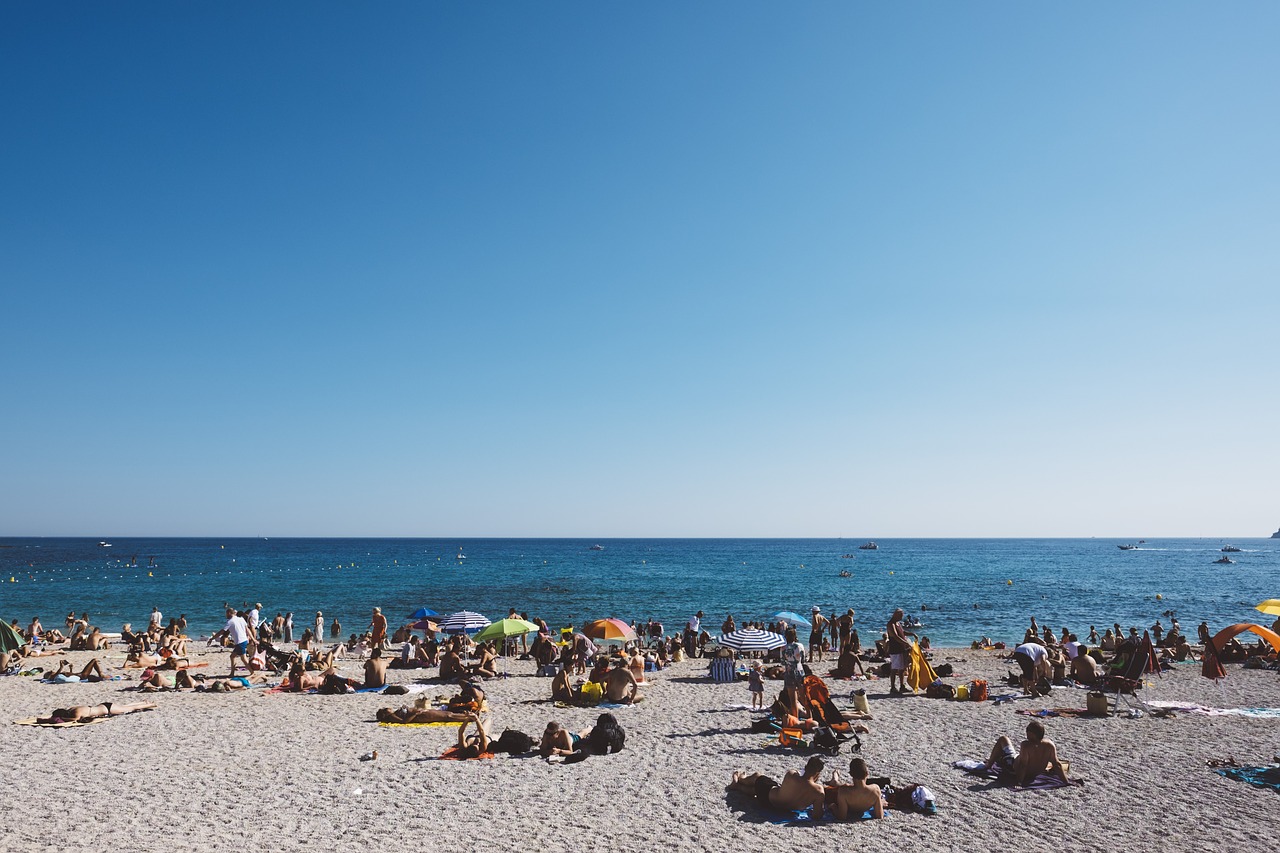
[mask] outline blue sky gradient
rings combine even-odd
[[[876,536],[1264,535],[1280,524],[1276,443],[1280,240],[1280,60],[1276,4],[719,4],[7,4],[0,9],[4,174],[0,205],[0,380],[5,390],[0,535]]]

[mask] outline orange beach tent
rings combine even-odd
[[[1218,659],[1219,650],[1228,640],[1245,631],[1251,631],[1263,638],[1278,652],[1280,652],[1280,636],[1269,629],[1259,625],[1247,623],[1239,623],[1225,628],[1216,634],[1206,645],[1202,670],[1202,676],[1216,680],[1225,677],[1225,673]]]

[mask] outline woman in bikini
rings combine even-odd
[[[123,715],[143,710],[155,709],[156,704],[148,702],[125,704],[105,703],[93,706],[74,706],[66,708],[54,709],[49,717],[37,718],[40,723],[84,722],[96,719]]]

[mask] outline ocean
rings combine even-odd
[[[1057,632],[1064,625],[1084,637],[1091,625],[1147,626],[1171,610],[1191,634],[1202,618],[1215,628],[1240,621],[1271,623],[1252,608],[1263,599],[1280,596],[1280,540],[1236,539],[1235,565],[1216,565],[1223,539],[1156,539],[1124,552],[1112,539],[879,539],[879,551],[858,550],[862,540],[838,539],[186,539],[112,539],[108,548],[95,539],[1,538],[0,548],[0,618],[27,623],[34,615],[53,628],[73,609],[107,631],[146,623],[153,605],[166,617],[185,614],[193,637],[222,627],[224,604],[262,603],[265,617],[293,610],[298,634],[322,610],[327,622],[338,617],[346,634],[366,628],[372,607],[381,606],[393,627],[424,605],[443,614],[467,608],[498,619],[512,607],[560,627],[602,617],[660,621],[673,632],[700,608],[713,635],[730,612],[737,621],[765,619],[782,610],[808,614],[815,604],[827,615],[853,608],[864,640],[876,637],[895,606],[922,621],[921,632],[938,645],[965,645],[983,635],[1006,640],[1019,638],[1031,615]]]

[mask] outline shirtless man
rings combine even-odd
[[[568,756],[577,751],[581,736],[570,731],[553,720],[548,723],[540,742],[539,753],[543,758],[548,758],[553,755]]]
[[[905,681],[906,665],[910,648],[906,636],[917,636],[912,632],[906,631],[902,624],[904,612],[901,608],[896,608],[886,626],[887,641],[889,654],[890,674],[890,695],[898,695],[907,693]],[[900,690],[894,686],[895,676],[900,686]]]
[[[454,679],[462,675],[466,675],[467,671],[455,647],[451,646],[440,661],[439,677],[443,679]]]
[[[828,625],[828,620],[821,614],[819,605],[814,605],[812,609],[811,622],[811,631],[809,649],[812,659],[816,661],[824,661],[823,642],[824,633]]]
[[[851,759],[849,769],[851,780],[850,784],[841,784],[838,772],[834,772],[828,785],[834,788],[833,813],[838,820],[858,819],[869,810],[875,819],[884,817],[885,801],[878,785],[867,784],[868,769],[864,759],[855,757]]]
[[[608,701],[623,704],[632,704],[642,701],[644,697],[638,689],[636,678],[628,667],[618,667],[610,670],[604,678],[605,695]]]
[[[1042,773],[1049,772],[1065,784],[1070,784],[1067,774],[1068,764],[1060,761],[1054,743],[1046,738],[1043,723],[1033,719],[1026,727],[1027,739],[1023,741],[1018,751],[1014,751],[1011,741],[1003,735],[997,740],[987,763],[988,770],[998,770],[1002,780],[1015,787],[1019,787],[1033,780]]]
[[[28,640],[34,641],[39,639],[44,632],[43,626],[41,625],[38,615],[32,619],[25,635]]]
[[[821,758],[814,756],[809,759],[802,774],[789,770],[780,785],[771,778],[758,773],[746,774],[734,773],[729,789],[753,795],[760,805],[775,811],[788,812],[814,808],[814,818],[821,818],[825,801],[825,790],[819,778],[825,766]]]
[[[470,713],[455,712],[430,708],[406,707],[395,709],[385,707],[378,710],[376,714],[378,722],[401,723],[467,722],[476,715]]]
[[[386,685],[386,672],[391,660],[382,658],[382,648],[374,648],[369,659],[364,665],[364,688],[378,688]]]

